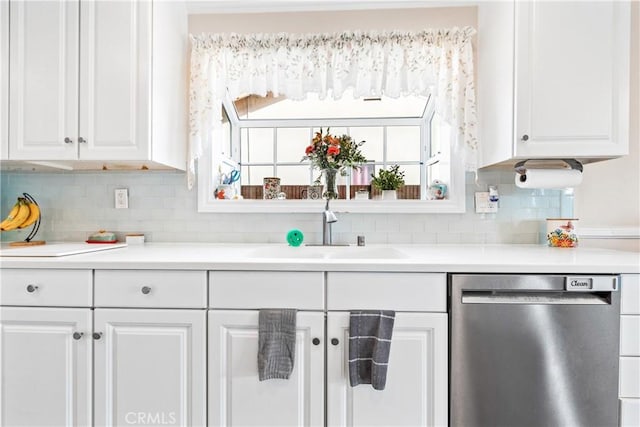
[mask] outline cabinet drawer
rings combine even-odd
[[[209,296],[209,306],[213,308],[244,308],[248,309],[271,308],[294,308],[304,310],[324,310],[324,295],[323,272],[291,272],[257,271],[244,272],[236,271],[210,271],[209,276],[210,289]]]
[[[95,270],[95,306],[100,307],[143,307],[166,308],[206,308],[206,271],[170,270]]]
[[[92,305],[92,270],[33,269],[2,269],[1,273],[2,281],[0,295],[0,305],[44,306],[88,307]]]
[[[327,310],[375,309],[403,311],[417,311],[446,312],[446,298],[447,294],[446,277],[445,273],[375,273],[353,272],[329,272],[327,278]]]
[[[640,357],[620,357],[620,397],[631,398],[640,398]]]
[[[620,427],[636,427],[640,426],[640,399],[620,399]]]
[[[640,275],[633,274],[622,275],[621,282],[621,314],[640,314]]]
[[[621,315],[620,334],[620,355],[625,356],[640,356],[640,315]]]

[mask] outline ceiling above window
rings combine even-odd
[[[335,100],[329,96],[322,101],[317,94],[308,94],[307,99],[302,101],[290,100],[283,96],[274,98],[270,93],[265,97],[253,95],[245,96],[233,101],[239,120],[316,119],[357,118],[379,118],[420,117],[424,115],[429,98],[422,96],[406,96],[395,99],[385,96],[374,98],[354,99],[351,90],[347,90],[341,99]]]

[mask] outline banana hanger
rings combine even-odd
[[[31,246],[42,245],[46,243],[45,241],[41,240],[33,240],[39,229],[41,221],[41,211],[39,206],[35,199],[31,195],[27,193],[23,193],[24,198],[29,202],[36,206],[39,211],[38,217],[33,225],[31,230],[25,239],[22,241],[11,242],[8,246]]]

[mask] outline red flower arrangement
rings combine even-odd
[[[322,170],[327,169],[338,169],[342,175],[346,175],[346,169],[351,168],[358,168],[359,165],[367,161],[359,149],[366,141],[356,142],[348,135],[343,135],[338,137],[330,134],[328,128],[324,134],[322,128],[314,136],[310,145],[306,147],[302,161],[309,160],[314,167]]]

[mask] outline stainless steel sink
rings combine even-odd
[[[250,251],[247,255],[250,258],[299,259],[343,259],[347,260],[352,259],[405,259],[409,256],[403,252],[391,247],[332,246],[302,246],[298,247],[284,246],[265,246]]]
[[[273,247],[268,246],[256,248],[248,252],[247,256],[250,258],[272,258],[276,259],[307,258],[311,259],[314,258],[325,258],[325,253],[320,250],[320,247],[310,247],[302,246],[298,247],[274,245]]]

